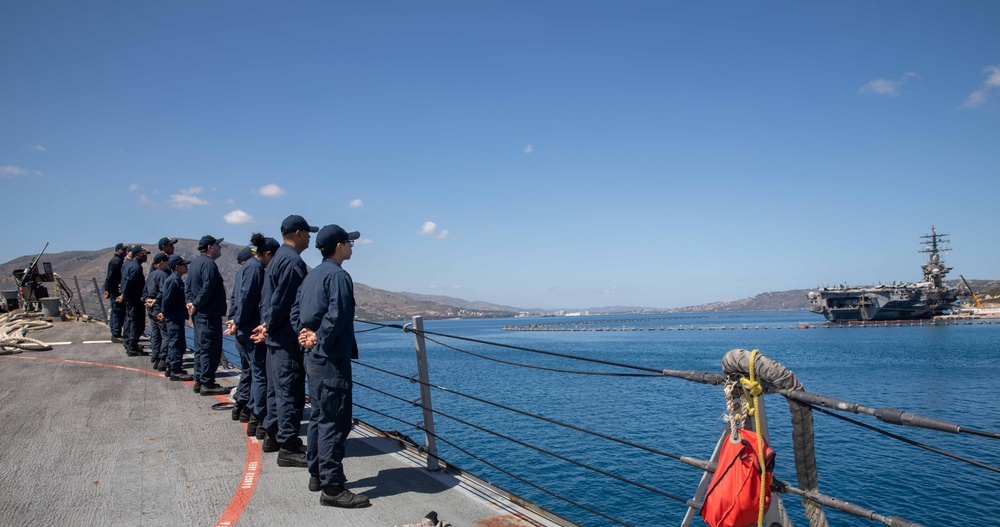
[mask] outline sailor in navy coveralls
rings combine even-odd
[[[221,246],[222,238],[217,239],[209,234],[199,239],[198,248],[201,254],[192,261],[185,287],[188,311],[192,318],[194,329],[195,352],[194,357],[194,391],[206,395],[216,395],[227,394],[229,390],[216,383],[216,372],[220,363],[222,354],[222,319],[226,312],[227,297],[222,277],[215,262],[221,255]]]
[[[254,342],[265,342],[267,346],[266,370],[267,384],[267,409],[263,425],[267,433],[261,447],[264,452],[278,452],[277,461],[278,466],[306,468],[306,458],[299,432],[305,401],[305,376],[302,350],[290,321],[290,313],[298,290],[307,273],[307,267],[300,255],[309,245],[311,233],[319,231],[299,215],[290,215],[281,224],[283,243],[266,268],[260,308],[261,323],[250,336]]]
[[[142,296],[150,321],[150,341],[151,361],[158,371],[167,371],[167,351],[166,328],[165,323],[157,319],[157,314],[161,312],[161,308],[157,303],[157,299],[170,272],[167,263],[170,256],[161,252],[153,257],[150,273],[146,279],[146,285]]]
[[[157,315],[157,319],[164,322],[166,330],[167,356],[166,355],[167,367],[165,374],[172,381],[189,381],[193,379],[182,367],[183,356],[186,350],[185,323],[189,315],[186,304],[185,289],[182,277],[186,274],[191,261],[185,259],[181,256],[176,254],[169,257],[168,266],[173,272],[164,280],[163,286],[157,298],[157,303],[160,307],[160,311]]]
[[[121,284],[121,302],[125,307],[125,322],[123,328],[124,346],[127,356],[134,356],[148,354],[139,348],[138,342],[145,329],[145,318],[144,305],[142,296],[145,288],[145,277],[143,273],[142,266],[149,252],[142,245],[133,245],[129,247],[128,258],[123,262]]]
[[[352,493],[344,487],[346,480],[343,468],[346,440],[352,428],[352,358],[357,358],[358,352],[354,331],[355,302],[352,278],[341,266],[344,261],[351,258],[353,242],[360,236],[358,232],[347,232],[338,225],[328,225],[319,231],[316,245],[324,257],[323,262],[311,271],[300,288],[292,312],[293,323],[299,331],[299,342],[305,350],[305,366],[309,384],[312,412],[308,427],[307,457],[309,470],[323,490],[319,502],[324,505],[351,508],[368,506],[370,502],[366,496]]]
[[[110,300],[109,313],[109,325],[112,341],[116,343],[123,343],[123,325],[125,313],[125,306],[117,299],[121,294],[120,288],[122,275],[121,270],[128,247],[126,243],[118,243],[115,248],[115,252],[108,263],[106,277],[103,287],[103,297]]]

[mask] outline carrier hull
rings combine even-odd
[[[919,251],[929,254],[927,263],[922,265],[923,281],[911,283],[862,287],[825,287],[808,293],[811,311],[822,314],[831,322],[856,321],[921,320],[949,313],[958,298],[960,290],[944,286],[944,279],[951,268],[944,265],[939,253],[949,249],[941,246],[948,241],[944,239],[945,234],[938,234],[932,225],[932,234],[922,236],[926,241],[920,242],[928,248]]]

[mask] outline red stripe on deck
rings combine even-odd
[[[215,524],[216,527],[230,527],[236,524],[248,504],[257,484],[262,456],[262,452],[258,440],[254,437],[246,437],[246,462],[242,478],[230,502]],[[123,370],[156,376],[165,379],[161,372],[97,362],[54,358],[11,355],[3,358],[69,363],[103,367]],[[224,403],[233,402],[227,396],[215,395],[216,400]],[[185,381],[186,385],[193,386],[193,381]],[[242,429],[246,430],[246,424]]]

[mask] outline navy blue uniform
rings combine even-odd
[[[138,350],[138,341],[145,329],[145,315],[142,303],[142,297],[145,286],[145,277],[140,263],[133,259],[128,259],[122,264],[121,294],[123,298],[122,303],[125,307],[125,320],[123,331],[126,349]]]
[[[111,332],[112,338],[123,338],[122,327],[125,314],[125,308],[124,304],[118,303],[114,300],[122,293],[120,289],[122,274],[123,257],[115,253],[109,261],[107,266],[106,279],[103,286],[104,291],[108,293],[110,302],[109,311],[109,319],[108,323]]]
[[[203,253],[194,259],[189,267],[186,289],[186,300],[195,306],[196,310],[192,318],[194,325],[194,379],[196,383],[214,385],[216,372],[221,360],[222,350],[222,318],[226,312],[226,294],[222,277],[213,259]]]
[[[308,428],[307,464],[310,474],[318,474],[323,488],[345,484],[343,465],[346,440],[352,426],[352,358],[357,358],[358,350],[354,332],[355,303],[352,280],[349,274],[333,260],[327,258],[308,275],[299,290],[292,314],[293,322],[299,329],[306,328],[316,332],[317,345],[305,353],[305,366],[308,377],[312,410]]]
[[[298,343],[297,334],[290,321],[291,310],[298,290],[307,273],[307,267],[293,247],[283,243],[266,268],[262,293],[260,315],[267,332],[267,353],[266,366],[267,388],[267,414],[263,423],[269,435],[288,450],[298,450],[301,446],[299,431],[305,400],[305,376],[302,351]]]
[[[150,341],[151,357],[154,362],[161,360],[166,360],[167,351],[166,332],[165,323],[157,320],[156,317],[161,310],[157,300],[164,283],[168,276],[168,272],[161,269],[153,268],[146,280],[146,286],[142,298],[144,300],[153,299],[154,303],[152,307],[147,307],[146,312],[150,320]]]
[[[229,319],[236,324],[236,343],[242,362],[242,371],[235,398],[236,403],[245,407],[260,420],[266,414],[266,345],[254,343],[250,337],[254,328],[260,324],[260,303],[265,271],[263,265],[255,258],[251,258],[238,270],[235,276],[230,304]]]
[[[186,350],[185,321],[189,317],[186,306],[185,287],[181,277],[176,273],[172,273],[164,280],[163,287],[160,292],[158,304],[165,318],[168,368],[171,371],[177,371],[182,369],[183,354]]]

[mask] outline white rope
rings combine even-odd
[[[39,331],[50,328],[52,324],[43,320],[29,320],[42,317],[40,313],[26,313],[21,310],[0,315],[0,355],[19,353],[26,351],[48,351],[53,348],[44,342],[27,336],[28,331]]]

